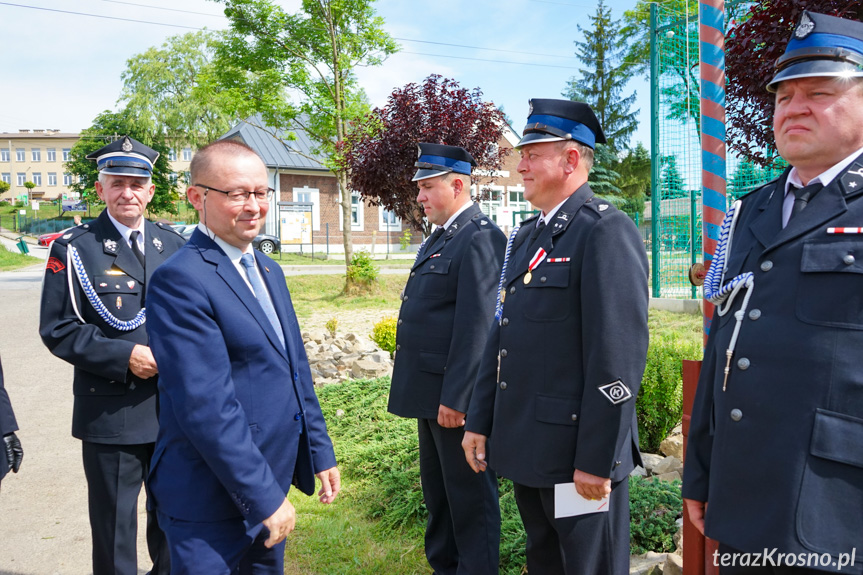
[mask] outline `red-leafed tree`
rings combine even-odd
[[[770,164],[776,156],[772,125],[774,95],[767,92],[765,87],[775,73],[774,64],[783,53],[803,10],[859,20],[863,12],[863,0],[773,0],[754,4],[740,25],[729,27],[726,40],[727,108],[727,134],[730,147],[748,159],[763,166]]]
[[[484,102],[480,89],[469,90],[462,88],[453,80],[432,74],[421,84],[412,83],[393,91],[385,107],[373,109],[365,119],[354,124],[345,139],[343,161],[348,172],[350,188],[374,205],[381,205],[392,211],[416,230],[428,234],[430,225],[423,217],[422,207],[416,202],[417,186],[411,180],[416,170],[417,144],[422,142],[461,146],[473,156],[480,170],[499,170],[510,149],[497,146],[505,128],[505,116],[492,103]]]

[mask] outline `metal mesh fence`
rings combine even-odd
[[[659,4],[656,9],[651,81],[654,94],[653,118],[654,126],[652,147],[657,151],[654,156],[654,181],[650,202],[644,213],[650,220],[650,234],[647,239],[651,268],[652,295],[656,297],[677,298],[698,298],[702,294],[687,280],[690,264],[702,261],[702,168],[700,118],[699,29],[697,13],[677,12]],[[782,159],[766,169],[735,156],[726,146],[727,154],[725,165],[727,204],[779,175],[786,165]]]

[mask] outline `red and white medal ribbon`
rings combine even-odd
[[[523,280],[526,285],[531,281],[532,277],[532,271],[546,259],[547,253],[541,246],[535,254],[531,259],[529,263],[528,271],[525,275]]]

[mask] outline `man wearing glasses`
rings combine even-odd
[[[309,496],[314,492],[316,474],[321,481],[320,502],[331,503],[341,487],[334,452],[315,393],[296,317],[280,266],[268,257],[253,250],[251,245],[264,223],[273,191],[268,186],[267,169],[253,150],[236,141],[221,140],[200,149],[192,160],[188,199],[199,213],[200,223],[187,244],[155,274],[148,291],[148,328],[154,355],[163,369],[160,380],[160,426],[150,480],[160,519],[168,539],[173,574],[229,575],[234,573],[283,574],[285,537],[293,530],[296,514],[286,495],[292,483]]]
[[[156,190],[150,178],[159,153],[126,135],[86,157],[96,162],[100,174],[94,188],[106,207],[96,220],[72,229],[53,242],[44,277],[41,302],[40,335],[50,352],[74,366],[72,435],[82,441],[82,460],[87,483],[94,575],[137,575],[138,497],[145,484],[157,434],[157,378],[160,371],[149,348],[144,306],[145,289],[154,270],[185,243],[182,237],[168,226],[148,222],[143,215]],[[170,571],[165,540],[149,504],[146,530],[153,575],[167,575]]]

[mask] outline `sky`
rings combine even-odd
[[[3,30],[4,56],[0,63],[0,132],[16,133],[21,129],[57,129],[63,132],[78,132],[89,126],[100,111],[117,109],[127,59],[162,43],[170,36],[206,27],[215,30],[227,28],[220,3],[208,0],[0,0],[0,26]],[[384,29],[399,42],[402,51],[388,58],[381,67],[360,68],[357,75],[373,106],[383,106],[392,90],[411,82],[420,83],[432,73],[456,80],[464,89],[480,88],[485,99],[503,107],[519,134],[525,124],[529,98],[560,98],[570,78],[579,73],[574,41],[582,38],[577,25],[590,29],[589,15],[595,14],[597,4],[591,0],[438,0],[432,4],[413,0],[378,0],[373,7],[384,20]],[[639,77],[631,79],[625,94],[637,93],[639,128],[631,142],[650,146],[649,87],[645,79]],[[624,11],[633,8],[636,0],[606,0],[614,19],[621,19]],[[300,0],[275,0],[291,13],[298,9]]]

